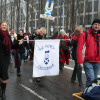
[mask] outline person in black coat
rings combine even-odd
[[[82,67],[80,67],[77,63],[77,48],[78,40],[80,36],[80,35],[83,31],[83,28],[79,27],[78,26],[75,30],[75,33],[73,37],[72,35],[72,39],[70,43],[69,41],[69,45],[72,46],[73,46],[72,53],[72,57],[75,62],[75,64],[74,69],[72,74],[71,81],[73,83],[77,83],[76,79],[76,75],[77,75],[79,86],[85,85],[84,84],[82,81]]]
[[[8,76],[8,69],[10,57],[11,42],[10,40],[8,30],[8,26],[7,22],[1,22],[0,27],[0,75],[1,87],[0,85],[1,89],[0,92],[1,92],[0,96],[2,100],[6,100],[5,93],[6,87]]]
[[[25,48],[26,46],[29,50],[29,43],[28,45],[27,41],[23,41],[27,39],[25,38],[23,29],[21,29],[20,28],[19,33],[16,38],[12,46],[12,48],[16,49],[18,53],[19,59],[19,60],[15,60],[15,61],[19,61],[20,59],[20,62],[21,62],[23,58],[24,61],[25,55]],[[17,76],[20,76],[21,74],[21,73],[20,69],[21,63],[19,67],[18,65],[16,68],[17,68]],[[19,62],[15,62],[15,64],[16,64],[20,63]],[[18,58],[17,55],[16,57]],[[16,58],[15,57],[15,59],[16,59]],[[15,65],[15,66],[16,66],[17,65]]]

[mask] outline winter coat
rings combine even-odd
[[[100,34],[96,33],[94,33],[94,31],[90,28],[87,32],[87,39],[85,39],[85,33],[83,32],[80,36],[80,37],[78,41],[77,52],[77,63],[83,63],[82,56],[83,45],[85,44],[86,47],[85,52],[84,62],[100,62]]]
[[[39,40],[46,39],[46,37],[44,37],[39,34],[40,35],[37,35],[34,39],[34,40]],[[32,47],[34,48],[35,41],[32,43]]]
[[[4,65],[7,66],[9,65],[9,62],[10,56],[5,53],[5,48],[3,44],[2,45],[3,41],[3,37],[4,36],[0,35],[0,67],[1,65],[2,67],[1,62],[6,64]]]
[[[14,49],[18,49],[18,52],[21,53],[25,53],[25,47],[27,47],[29,49],[30,48],[28,43],[26,42],[28,41],[24,41],[20,46],[19,44],[19,40],[23,39],[26,40],[23,34],[23,36],[18,35],[14,42],[13,43],[12,48]]]
[[[80,36],[81,35],[75,35],[73,36],[72,37],[71,43],[70,41],[68,44],[69,46],[73,46],[72,51],[72,57],[75,61],[77,58],[77,48],[78,40]]]
[[[69,53],[68,49],[67,42],[66,40],[61,40],[60,43],[59,58],[59,59],[61,63],[65,63],[65,61],[68,66],[69,64]],[[63,37],[59,35],[57,38],[58,39],[68,39],[67,35],[66,35]]]

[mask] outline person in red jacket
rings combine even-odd
[[[87,39],[86,37],[85,39],[86,35],[84,31],[80,36],[79,40],[78,40],[77,55],[77,63],[78,63],[80,67],[82,67],[82,63],[83,64],[87,80],[86,83],[86,87],[87,87],[91,84],[92,80],[95,80],[93,79],[97,78],[99,70],[100,64],[100,32],[99,34],[100,27],[100,19],[94,19],[94,21],[92,23],[91,27],[90,27],[88,31],[87,29]],[[83,57],[82,54],[83,46],[85,43],[85,55],[84,59],[81,58]]]
[[[60,35],[56,38],[58,39],[61,39],[60,44],[59,57],[59,67],[60,71],[62,71],[64,66],[65,61],[68,66],[69,64],[69,58],[70,58],[67,44],[68,37],[63,29],[61,29],[60,31]],[[66,41],[66,39],[67,39],[67,40]]]

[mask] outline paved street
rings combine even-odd
[[[17,77],[16,73],[16,69],[14,68],[14,64],[10,65],[9,68],[9,78],[7,86],[6,97],[7,95],[7,100],[74,100],[76,99],[72,97],[73,92],[74,93],[79,92],[84,90],[84,85],[83,87],[79,87],[78,84],[74,84],[70,82],[70,78],[72,73],[72,70],[71,70],[74,65],[74,62],[72,61],[70,61],[70,65],[68,66],[64,66],[69,68],[64,68],[62,73],[61,71],[58,76],[47,77],[43,77],[41,80],[41,82],[35,82],[37,81],[33,78],[32,77],[32,69],[33,69],[32,67],[33,63],[31,62],[24,62],[21,67],[21,73],[22,73],[21,77]],[[83,73],[83,79],[84,81],[82,82],[85,82],[85,76]]]
[[[73,93],[77,93],[85,91],[85,85],[79,87],[79,84],[71,83],[71,79],[74,67],[74,62],[71,58],[76,59],[80,64],[82,59],[87,62],[92,62],[90,63],[86,63],[87,76],[92,78],[95,77],[98,72],[98,68],[100,60],[100,9],[99,4],[100,6],[100,0],[0,0],[0,83],[1,81],[0,88],[0,100],[5,98],[6,93],[6,100],[76,100],[76,98],[71,96]],[[63,70],[59,72],[59,75],[53,76],[49,76],[41,77],[41,81],[37,83],[36,78],[32,78],[33,70],[33,62],[28,61],[24,62],[24,60],[21,65],[21,75],[19,78],[16,73],[20,74],[20,69],[16,70],[15,66],[19,68],[21,59],[27,60],[27,59],[30,54],[30,60],[34,57],[34,63],[36,70],[34,68],[34,76],[37,76],[41,74],[51,74],[55,75],[57,68],[56,68],[59,64],[59,60],[62,64],[66,60],[67,63],[69,53],[70,53],[70,64],[68,65],[65,64]],[[82,80],[84,84],[86,84],[86,78],[85,73],[83,68],[82,71]],[[5,80],[8,78],[7,72],[8,70],[9,77],[8,81]],[[10,64],[8,69],[9,59],[11,64]],[[46,72],[49,68],[51,72]],[[6,88],[6,81],[8,86]],[[89,68],[91,71],[89,74]],[[99,78],[100,76],[100,70],[99,72]],[[15,64],[14,63],[14,57],[15,59]],[[10,55],[10,58],[7,56]],[[41,72],[39,72],[41,68]],[[93,73],[92,71],[96,71]]]

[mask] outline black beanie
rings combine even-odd
[[[95,23],[99,23],[100,25],[100,19],[94,19],[92,23],[92,25]]]

